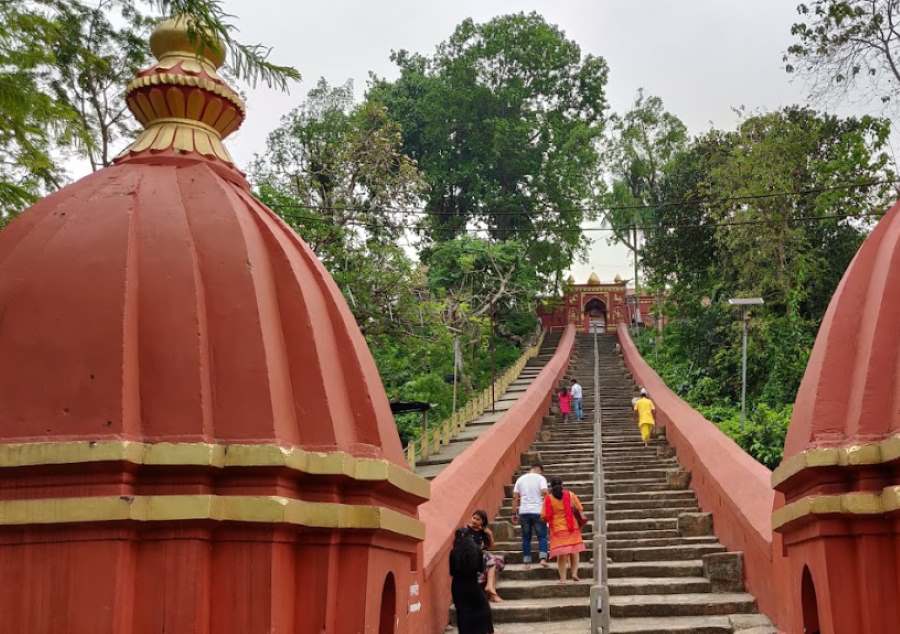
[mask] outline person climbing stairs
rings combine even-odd
[[[594,506],[593,477],[595,393],[599,394],[606,504],[607,552],[611,619],[609,632],[616,634],[716,634],[721,633],[776,634],[767,617],[757,613],[755,598],[742,590],[740,554],[728,553],[712,533],[711,515],[702,513],[673,452],[661,436],[645,448],[633,418],[631,400],[639,392],[617,351],[615,335],[579,334],[562,386],[575,377],[584,388],[585,421],[564,423],[554,408],[546,418],[536,440],[522,459],[522,467],[513,479],[526,472],[534,459],[542,461],[547,479],[556,475],[583,500],[588,521],[583,530],[587,552],[582,553],[579,572],[582,582],[558,584],[555,561],[545,568],[535,564],[527,567],[522,563],[520,527],[512,524],[512,484],[506,485],[506,497],[492,525],[497,541],[494,550],[507,558],[497,589],[504,602],[491,605],[498,634],[590,632],[590,589],[594,572],[592,555]],[[594,349],[596,340],[598,382],[594,382]]]
[[[611,632],[632,634],[745,632],[755,634],[776,633],[767,618],[757,613],[755,598],[743,591],[740,554],[727,552],[712,533],[712,516],[700,512],[695,494],[688,487],[688,474],[681,469],[673,451],[660,436],[645,448],[634,420],[632,401],[639,391],[617,351],[617,338],[613,335],[597,336],[599,367],[598,391],[602,410],[602,459],[605,480],[608,571],[610,596]]]

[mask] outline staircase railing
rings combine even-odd
[[[406,449],[408,463],[411,469],[415,468],[417,460],[427,458],[431,455],[439,452],[442,446],[449,444],[452,439],[464,431],[467,425],[492,407],[492,386],[494,395],[499,397],[519,375],[528,361],[538,354],[544,339],[545,331],[541,330],[536,342],[525,350],[515,363],[506,370],[495,382],[476,394],[460,409],[433,428],[426,428],[420,437],[409,442]]]
[[[599,355],[597,333],[593,337],[594,377],[594,421],[593,464],[594,468],[593,481],[593,499],[594,507],[593,520],[593,555],[594,583],[590,592],[591,614],[591,634],[608,634],[610,625],[608,573],[605,491],[605,486],[602,456],[602,416],[599,379]]]

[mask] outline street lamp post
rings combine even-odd
[[[749,307],[763,305],[765,301],[761,298],[732,298],[728,300],[729,305],[740,307],[743,326],[742,347],[742,378],[741,411],[740,425],[743,430],[746,417],[746,394],[747,352],[748,333]]]

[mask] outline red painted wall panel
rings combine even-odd
[[[692,474],[691,487],[696,493],[702,510],[713,513],[716,536],[730,551],[743,551],[746,588],[757,598],[760,609],[777,625],[784,627],[788,620],[787,609],[789,605],[786,594],[790,588],[787,560],[781,555],[780,538],[773,540],[771,517],[775,496],[771,483],[771,471],[751,457],[714,425],[671,391],[657,374],[642,358],[630,337],[627,327],[619,325],[618,335],[625,363],[637,383],[646,388],[657,409],[657,423],[666,428],[667,439],[676,450],[680,464]]]

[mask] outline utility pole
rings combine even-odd
[[[491,396],[492,400],[491,413],[496,412],[495,407],[496,397],[495,393],[496,373],[495,350],[495,308],[492,303],[491,310],[491,321],[490,342],[491,364],[491,374],[492,378],[491,387]]]
[[[728,300],[729,305],[735,306],[739,306],[741,310],[742,330],[742,380],[740,428],[744,429],[746,417],[746,392],[747,356],[749,313],[749,307],[754,306],[763,305],[764,301],[762,298],[733,298]]]

